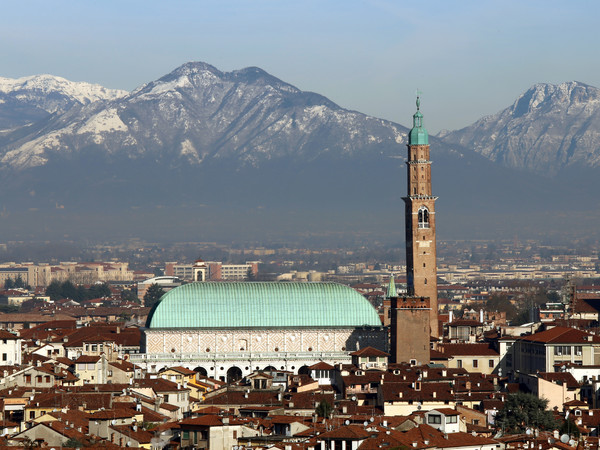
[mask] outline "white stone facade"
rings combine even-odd
[[[225,329],[221,330],[207,329],[143,329],[143,345],[142,354],[131,356],[131,362],[141,365],[151,373],[156,372],[163,368],[177,365],[186,367],[193,370],[199,367],[205,370],[207,375],[219,379],[227,376],[227,370],[237,367],[244,376],[270,366],[276,369],[297,372],[300,368],[322,361],[332,364],[352,362],[349,353],[365,347],[371,346],[385,351],[387,346],[387,336],[384,328],[331,328]]]

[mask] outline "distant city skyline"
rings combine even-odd
[[[61,76],[73,81],[88,81],[108,87],[130,90],[160,77],[187,61],[204,61],[225,72],[255,65],[302,90],[318,92],[341,106],[409,126],[414,107],[415,90],[422,91],[425,126],[433,133],[467,126],[484,115],[493,114],[512,104],[517,97],[535,83],[557,83],[574,80],[600,87],[600,62],[591,52],[600,42],[596,24],[600,5],[590,1],[571,2],[553,1],[454,2],[338,1],[275,2],[266,0],[161,2],[136,0],[125,2],[38,1],[5,3],[0,20],[0,76],[14,78],[44,73]]]

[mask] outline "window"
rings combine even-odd
[[[582,346],[575,346],[574,349],[574,354],[578,356],[581,356],[582,354]]]
[[[31,384],[31,375],[25,375],[25,383],[27,384]]]
[[[457,366],[458,368],[462,368],[463,367],[462,362],[462,360],[457,360]]]
[[[491,359],[489,361],[489,368],[494,368],[495,366],[494,361],[495,360]]]
[[[424,206],[423,206],[419,208],[418,213],[418,228],[429,228],[429,213],[428,209]]]
[[[428,418],[428,423],[431,424],[441,424],[441,415],[437,415],[433,414],[435,415],[429,415]]]
[[[454,415],[450,416],[447,416],[446,419],[446,423],[449,424],[453,423],[457,423],[457,420],[458,416]]]
[[[478,368],[478,361],[479,360],[475,359],[473,361],[473,368]]]
[[[2,356],[2,361],[7,361],[8,357],[7,353],[3,353]]]

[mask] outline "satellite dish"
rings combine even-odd
[[[372,424],[374,421],[374,417],[372,417],[369,419]]]
[[[111,424],[114,425],[117,423],[115,419],[113,419],[112,421],[111,419]]]
[[[560,441],[565,444],[569,442],[569,435],[567,434],[563,434],[562,436],[561,434]]]
[[[363,427],[367,427],[369,423],[367,422],[369,421],[364,421],[363,425],[365,426]]]
[[[421,405],[417,405],[417,410],[421,410]]]
[[[477,435],[477,434],[474,430],[472,433],[473,438],[474,437],[478,436]]]
[[[526,429],[526,434],[527,436],[531,436],[533,433],[531,429],[529,428]]]
[[[350,420],[349,422],[348,418],[345,422],[345,424],[346,426],[350,424]]]
[[[356,399],[356,396],[352,396],[351,399],[352,401],[356,401],[357,397]]]
[[[569,439],[569,445],[572,447],[574,447],[577,442],[575,440],[571,439],[570,441]]]

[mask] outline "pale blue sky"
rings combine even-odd
[[[0,16],[0,76],[13,78],[47,72],[76,81],[88,81],[129,90],[163,75],[187,61],[205,61],[225,71],[256,65],[301,89],[318,92],[342,106],[409,125],[414,108],[414,93],[417,88],[423,91],[422,109],[430,132],[466,126],[483,115],[492,114],[513,103],[517,96],[535,83],[576,80],[600,87],[599,29],[600,1],[394,1],[390,0],[300,1],[252,0],[226,1],[154,1],[150,0],[88,1],[3,1]]]

